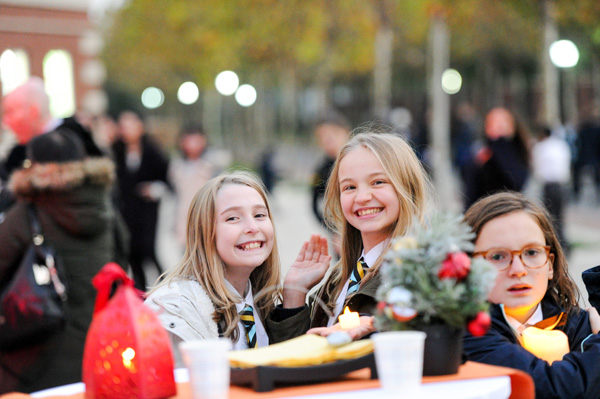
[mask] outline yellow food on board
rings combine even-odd
[[[307,334],[287,341],[260,348],[237,351],[231,351],[228,355],[231,367],[246,368],[261,366],[296,367],[312,366],[335,361],[357,358],[373,352],[373,346],[372,341],[368,339],[356,341],[340,347],[334,347],[330,345],[325,337],[311,334]]]

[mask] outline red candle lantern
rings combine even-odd
[[[115,398],[158,399],[176,395],[176,388],[173,372],[174,365],[169,337],[152,310],[145,306],[133,286],[133,282],[117,264],[109,263],[93,278],[93,283],[98,291],[93,318],[86,340],[83,362],[83,381],[86,386],[85,399],[110,399]],[[112,298],[110,295],[113,284],[121,282]]]

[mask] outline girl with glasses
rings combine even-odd
[[[498,269],[498,276],[488,298],[491,303],[492,326],[484,337],[475,337],[467,333],[464,340],[464,351],[468,360],[520,369],[530,374],[534,380],[537,398],[597,398],[600,391],[600,335],[600,317],[594,307],[582,310],[578,306],[579,293],[575,284],[568,275],[567,262],[548,214],[544,208],[521,194],[508,192],[503,192],[481,199],[467,210],[464,218],[476,234],[474,256],[482,256]],[[570,351],[564,355],[562,359],[551,364],[537,357],[522,346],[522,331],[530,325],[547,330],[554,329],[563,331],[568,337]]]

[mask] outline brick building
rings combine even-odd
[[[30,76],[38,76],[44,79],[48,93],[51,99],[51,111],[56,116],[67,116],[81,110],[96,114],[102,113],[106,106],[106,94],[100,89],[105,77],[104,67],[97,57],[102,49],[103,42],[88,14],[89,0],[0,0],[0,93],[5,94],[24,81]]]

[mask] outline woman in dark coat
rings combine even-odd
[[[523,190],[529,176],[529,135],[525,128],[510,111],[504,108],[492,108],[485,117],[485,144],[474,157],[473,163],[466,173],[466,209],[480,198],[501,191],[515,191],[519,192]]]
[[[122,216],[126,223],[131,235],[129,263],[131,267],[136,288],[145,292],[147,283],[144,271],[144,262],[149,261],[157,268],[158,274],[162,274],[162,270],[156,254],[155,246],[160,198],[163,190],[167,186],[168,161],[160,149],[145,132],[143,122],[140,116],[132,111],[125,111],[119,116],[120,139],[114,144],[113,148],[118,184],[118,201]]]
[[[28,203],[34,203],[45,239],[54,249],[65,271],[68,298],[67,303],[67,322],[64,330],[23,348],[0,352],[0,394],[11,391],[29,392],[80,381],[82,374],[82,362],[86,334],[92,318],[96,293],[91,281],[104,264],[115,260],[115,212],[112,205],[109,192],[114,178],[114,167],[110,158],[84,158],[85,153],[81,141],[71,133],[55,131],[37,137],[28,144],[27,151],[32,166],[13,173],[9,186],[17,197],[17,201],[6,214],[0,225],[0,286],[6,284],[11,278],[32,237],[27,214]]]

